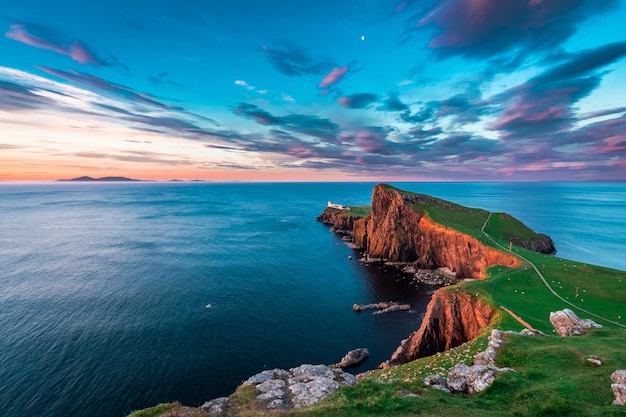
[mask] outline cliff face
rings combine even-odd
[[[541,234],[539,238],[531,240],[522,240],[518,238],[512,238],[511,240],[514,245],[536,252],[544,254],[552,255],[556,254],[557,251],[551,238],[545,234]]]
[[[414,202],[397,191],[382,185],[374,187],[372,202],[372,215],[358,220],[359,226],[353,232],[354,243],[364,249],[367,257],[392,262],[416,262],[419,268],[432,269],[445,266],[456,272],[459,278],[477,278],[481,279],[485,277],[485,268],[497,264],[511,267],[521,265],[515,256],[488,247],[472,237],[434,222],[411,207]]]
[[[409,336],[397,349],[390,360],[382,366],[398,365],[456,347],[476,337],[482,328],[489,324],[494,312],[491,307],[471,298],[469,294],[459,293],[453,293],[445,289],[439,289],[433,296],[429,304],[420,329]]]
[[[346,216],[343,210],[327,207],[322,214],[318,216],[316,220],[328,225],[331,225],[333,231],[345,233],[352,233],[354,227],[354,223],[356,218],[352,216]]]

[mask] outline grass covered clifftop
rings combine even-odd
[[[481,230],[490,213],[484,209],[467,207],[432,196],[400,190],[387,184],[380,184],[379,187],[398,192],[417,212],[425,214],[435,222],[454,229],[478,239],[482,242],[489,244]],[[556,250],[550,238],[543,234],[537,233],[517,219],[507,213],[493,213],[485,229],[486,232],[508,244],[511,242],[517,246],[547,254],[554,254]]]

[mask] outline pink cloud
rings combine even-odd
[[[626,135],[617,135],[606,138],[602,140],[602,144],[593,151],[600,154],[607,153],[626,153]]]
[[[335,84],[340,81],[345,74],[350,70],[350,67],[348,65],[338,68],[333,68],[327,75],[323,77],[318,86],[318,88],[324,89]]]
[[[348,97],[342,96],[344,97],[341,97],[337,100],[339,104],[343,106],[344,107],[349,107],[353,101]]]
[[[98,57],[95,53],[91,52],[87,46],[64,35],[54,33],[50,30],[43,27],[33,25],[27,28],[25,24],[13,24],[5,35],[6,37],[31,46],[43,49],[51,50],[62,55],[69,56],[73,60],[82,64],[90,64],[98,66],[109,66],[112,64]]]
[[[441,0],[429,14],[417,23],[417,27],[429,25],[439,28],[428,46],[444,55],[452,55],[457,54],[476,57],[493,56],[520,46],[530,49],[550,49],[560,44],[575,33],[580,23],[615,6],[618,0],[606,0],[601,2],[592,0]]]

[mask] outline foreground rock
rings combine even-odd
[[[254,386],[257,393],[256,399],[261,401],[261,409],[270,410],[274,409],[286,410],[308,406],[315,404],[322,400],[343,386],[356,384],[356,377],[339,369],[334,369],[325,365],[311,365],[305,364],[287,371],[278,369],[264,371],[251,377],[242,384],[242,386]]]
[[[556,331],[561,336],[570,336],[581,335],[591,328],[602,328],[602,326],[589,319],[580,319],[571,309],[564,309],[556,312],[551,312],[549,319]]]
[[[367,348],[360,348],[353,350],[349,351],[341,360],[337,366],[341,368],[344,368],[356,365],[360,363],[365,360],[369,356],[369,352]]]
[[[611,376],[611,380],[614,382],[611,387],[615,396],[615,400],[613,401],[613,405],[622,406],[626,406],[626,370],[616,370]]]
[[[371,309],[375,309],[379,310],[374,314],[382,314],[395,311],[403,311],[410,310],[411,307],[410,304],[404,304],[396,302],[382,302],[380,303],[376,303],[364,305],[354,304],[352,308],[354,311],[358,312]]]
[[[510,368],[500,368],[495,365],[495,358],[498,350],[503,343],[503,336],[504,332],[494,329],[490,335],[487,349],[476,354],[474,364],[470,366],[460,363],[457,364],[451,369],[446,377],[440,374],[430,375],[424,379],[424,384],[443,391],[453,393],[463,393],[472,394],[483,391],[491,385],[499,373],[507,371],[514,371]]]
[[[229,397],[221,397],[204,403],[201,407],[204,410],[211,416],[220,417],[226,416],[227,411],[229,403]]]

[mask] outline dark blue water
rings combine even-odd
[[[325,226],[314,221],[329,199],[346,204],[369,204],[373,184],[169,184],[145,183],[118,184],[4,184],[0,185],[0,416],[121,416],[133,410],[175,399],[191,406],[230,392],[245,378],[266,368],[297,366],[302,363],[329,363],[338,361],[348,349],[368,346],[371,356],[357,371],[373,368],[392,353],[401,340],[418,327],[432,288],[417,289],[395,273],[347,260],[353,251]],[[512,213],[535,229],[553,236],[561,256],[626,270],[625,241],[626,186],[620,184],[418,184],[396,184],[404,189],[431,194],[467,205]],[[378,315],[351,312],[351,304],[390,300],[411,302],[415,312]]]

